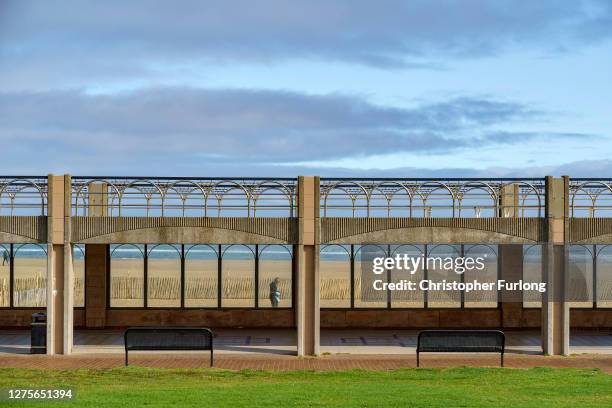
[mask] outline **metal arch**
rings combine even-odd
[[[570,257],[572,248],[581,247],[583,248],[590,254],[591,258],[592,259],[593,259],[595,255],[588,246],[589,245],[579,244],[574,244],[569,246],[569,252],[568,257]]]
[[[126,244],[120,244],[114,247],[112,251],[110,253],[110,258],[112,259],[114,252],[119,248],[125,246],[129,247],[133,247],[137,249],[141,254],[143,262],[144,260],[145,254],[143,250],[137,245],[139,244],[124,243]]]
[[[336,186],[346,183],[352,184],[359,188],[363,191],[366,198],[367,210],[366,216],[369,217],[369,195],[367,189],[360,183],[354,181],[347,180],[343,181],[338,181],[328,186],[326,186],[326,190],[324,194],[324,205],[323,216],[325,217],[327,214],[327,201],[330,192],[336,189],[343,191],[347,196],[351,197],[353,217],[355,216],[355,201],[352,194],[348,193],[344,188],[338,187]]]
[[[157,189],[160,195],[160,199],[162,203],[162,208],[161,215],[163,218],[163,207],[164,193],[159,186],[155,183],[147,179],[141,180],[135,180],[127,184],[123,187],[119,196],[118,204],[119,208],[119,216],[121,216],[122,202],[123,196],[128,189],[132,188],[140,192],[145,198],[147,203],[146,212],[148,218],[149,214],[149,202],[150,198],[147,198],[147,194],[143,191],[137,186],[134,184],[141,182],[147,183]]]
[[[322,245],[320,251],[321,253],[325,252],[326,249],[334,247],[338,247],[342,249],[346,252],[347,255],[349,260],[350,260],[351,256],[351,254],[349,250],[346,249],[344,245],[340,244],[324,244],[326,245]]]
[[[390,253],[390,255],[393,255],[397,254],[399,249],[403,247],[411,247],[417,250],[422,254],[424,254],[425,250],[424,245],[423,244],[423,248],[419,248],[418,245],[419,244],[398,244]]]
[[[570,186],[571,196],[571,216],[574,217],[574,202],[576,195],[577,191],[582,191],[591,198],[593,206],[592,205],[593,214],[594,216],[595,207],[595,203],[597,199],[602,192],[602,191],[598,192],[595,196],[583,189],[583,186],[593,184],[601,186],[603,191],[606,189],[608,189],[612,195],[612,187],[608,184],[604,182],[598,181],[586,181],[574,186]]]
[[[34,246],[39,248],[46,254],[47,254],[47,250],[44,245],[39,244],[35,243],[25,243],[23,244],[15,245],[16,249],[14,249],[13,255],[16,256],[21,249],[27,246]]]
[[[218,260],[219,252],[212,245],[208,244],[192,244],[185,252],[185,260],[187,260],[187,256],[189,252],[192,249],[196,247],[207,247],[211,249],[214,253]]]
[[[361,251],[364,246],[373,246],[381,249],[385,256],[389,256],[389,253],[386,248],[383,247],[379,244],[367,244],[363,245],[355,245],[355,247],[357,247],[354,253],[354,257],[357,258],[357,254]]]
[[[2,184],[2,187],[0,189],[0,198],[1,200],[2,196],[7,188],[14,183],[19,181],[28,183],[37,190],[41,197],[41,215],[46,215],[44,214],[45,208],[45,199],[46,195],[44,189],[36,183],[30,180],[26,179],[12,179]],[[17,191],[23,191],[27,186],[23,186]],[[11,205],[11,209],[13,209],[13,205]],[[2,206],[0,201],[0,208]]]
[[[538,248],[540,251],[540,256],[542,256],[542,245],[540,244],[534,244],[526,246],[526,249],[524,246],[523,253],[523,259],[525,255],[526,254],[527,254],[534,248]]]
[[[272,247],[281,247],[292,257],[293,254],[291,250],[289,250],[288,245],[276,244],[266,244],[259,248],[258,256],[262,257],[261,256],[267,248]]]
[[[75,248],[79,250],[84,257],[85,255],[84,244],[73,244],[73,251]]]
[[[225,179],[219,181],[216,183],[210,185],[210,189],[209,194],[206,198],[206,206],[208,203],[208,199],[211,191],[215,196],[219,204],[218,211],[218,217],[220,217],[221,211],[221,204],[223,197],[226,193],[237,188],[231,188],[223,192],[220,196],[214,193],[214,189],[218,187],[221,183],[228,183],[233,185],[240,189],[245,193],[245,197],[247,200],[247,219],[250,215],[251,193],[248,188],[237,182],[229,179]]]
[[[474,244],[466,245],[464,249],[464,254],[466,254],[471,250],[477,247],[483,247],[488,248],[497,258],[498,256],[498,250],[492,245],[483,243],[481,244]]]
[[[602,252],[608,248],[612,248],[612,244],[606,244],[602,245],[596,245],[596,256],[598,257]],[[599,248],[600,247],[602,248]]]
[[[75,210],[75,215],[78,215],[78,197],[85,188],[89,189],[90,184],[96,181],[100,181],[101,183],[105,183],[110,186],[115,190],[116,194],[117,195],[113,195],[113,201],[115,196],[119,197],[121,194],[120,190],[114,183],[109,180],[105,179],[101,180],[95,180],[91,179],[78,182],[78,183],[73,180],[72,185],[72,192],[76,192],[75,203],[77,204]],[[83,206],[83,210],[84,216],[88,210],[84,204],[89,204],[89,199],[85,197],[84,192],[82,196]],[[113,205],[109,205],[112,214]],[[79,188],[75,190],[75,186],[79,186]]]
[[[536,186],[531,183],[523,181],[516,181],[518,182],[512,183],[502,184],[501,186],[511,185],[515,184],[519,186],[519,188],[522,186],[526,186],[530,188],[535,194],[537,198],[538,202],[538,217],[542,217],[542,209],[543,205],[542,202],[541,195],[536,187]],[[530,196],[524,196],[521,200],[521,209],[524,215],[525,208],[524,207],[525,204],[525,200]]]
[[[78,216],[79,204],[79,197],[81,193],[81,192],[87,185],[86,183],[80,184],[74,184],[73,182],[72,187],[72,193],[74,193],[77,195],[74,195],[75,200],[75,204],[73,207],[73,212],[75,216]],[[85,197],[84,193],[82,197],[83,203],[83,215],[86,215],[85,211],[87,202],[85,198]],[[75,186],[79,187],[75,189]]]
[[[390,217],[391,211],[391,201],[396,194],[400,191],[405,191],[408,197],[408,206],[410,218],[412,215],[412,194],[410,190],[407,186],[400,182],[390,180],[388,181],[384,181],[380,183],[371,185],[370,195],[371,193],[370,199],[374,191],[380,191],[387,201],[387,216]],[[388,194],[383,191],[378,189],[386,186],[388,185],[393,186],[399,187],[394,191],[392,193]]]
[[[452,201],[452,216],[455,217],[455,212],[456,194],[451,187],[444,183],[438,181],[433,180],[429,181],[426,181],[422,183],[417,185],[417,189],[420,190],[424,187],[429,186],[427,185],[440,186],[430,191],[424,195],[422,191],[419,193],[423,201],[424,207],[432,192],[442,188],[446,189],[450,194]]]
[[[458,257],[459,256],[462,254],[455,248],[456,245],[460,245],[458,244],[436,244],[429,247],[428,248],[428,255],[432,253],[436,248],[447,246],[452,248],[454,252],[456,252]]]
[[[155,245],[148,246],[147,249],[147,256],[149,256],[155,248],[162,246],[166,246],[171,247],[176,251],[178,255],[178,259],[181,259],[182,255],[180,250],[176,248],[175,244],[153,244]]]
[[[490,184],[486,182],[472,181],[468,181],[459,188],[457,192],[458,208],[458,216],[461,217],[461,212],[463,208],[463,199],[467,197],[464,196],[471,191],[476,190],[481,190],[485,191],[488,189],[489,195],[492,200],[492,206],[495,210],[496,215],[499,210],[499,194],[497,194],[494,188]],[[474,186],[467,189],[470,185]]]
[[[221,252],[221,258],[223,259],[224,256],[228,249],[232,248],[233,247],[238,247],[242,246],[248,248],[250,252],[251,252],[253,256],[253,260],[255,260],[256,253],[255,255],[255,253],[249,244],[229,244],[231,245],[227,245]]]
[[[175,189],[183,185],[191,185],[193,188],[188,192],[190,193],[199,189],[202,194],[202,198],[204,203],[204,216],[206,216],[206,201],[209,191],[205,192],[203,186],[193,181],[189,180],[178,180],[166,186],[166,193],[171,190],[176,192],[179,196],[182,202],[182,211],[183,217],[185,214],[185,205],[186,197],[177,190]],[[164,196],[162,203],[162,214],[164,213],[165,201],[166,197]]]
[[[289,204],[289,217],[293,218],[294,208],[294,204],[293,199],[294,195],[292,191],[285,185],[276,181],[263,181],[253,186],[254,193],[253,194],[253,215],[255,218],[257,207],[257,202],[260,197],[264,192],[272,190],[281,192],[285,197]],[[259,191],[260,192],[255,192],[259,187],[266,183],[275,184],[279,187],[269,187]]]
[[[120,205],[119,200],[122,194],[122,190],[114,183],[108,180],[104,180],[104,184],[105,183],[109,186],[110,186],[115,190],[115,194],[112,194],[112,198],[113,202],[117,197],[118,203],[117,201],[118,211],[118,216],[121,216]],[[112,205],[110,206],[111,212],[111,216],[113,212],[113,206]],[[88,185],[94,181],[92,180],[87,183],[87,185]]]

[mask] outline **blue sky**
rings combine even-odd
[[[0,140],[4,149],[1,171],[5,174],[45,174],[49,172],[79,174],[238,176],[242,175],[289,176],[309,174],[348,176],[542,176],[546,174],[612,178],[612,81],[612,2],[592,0],[560,1],[313,1],[304,2],[252,1],[145,1],[121,2],[53,1],[0,1]]]

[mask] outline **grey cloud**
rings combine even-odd
[[[61,78],[68,83],[80,75],[103,80],[114,74],[138,78],[168,62],[250,62],[267,63],[298,58],[343,61],[384,68],[411,67],[433,67],[449,58],[468,58],[486,56],[514,47],[551,51],[577,48],[609,39],[612,33],[612,4],[604,0],[580,0],[561,2],[555,0],[493,1],[466,0],[410,1],[391,0],[378,2],[366,1],[329,2],[325,1],[291,2],[271,0],[263,1],[132,1],[128,2],[92,1],[8,1],[0,4],[0,68],[7,79],[3,84],[10,86],[12,81],[21,80],[25,87],[26,80]]]
[[[34,93],[0,93],[0,141],[11,149],[31,149],[35,154],[48,147],[73,156],[85,155],[94,152],[105,160],[131,160],[162,155],[161,162],[193,160],[274,163],[306,162],[400,152],[439,153],[489,145],[516,143],[548,138],[551,134],[499,132],[493,128],[501,125],[538,118],[541,113],[518,103],[471,97],[465,97],[407,108],[374,105],[359,97],[347,95],[312,95],[290,92],[242,90],[177,88],[156,88],[124,94],[88,95],[78,91],[58,91]],[[589,135],[559,134],[555,137],[594,137]]]
[[[178,88],[156,88],[124,94],[88,95],[78,91],[61,91],[30,93],[0,93],[0,140],[3,158],[1,166],[6,174],[57,171],[83,173],[181,175],[206,174],[247,174],[270,171],[276,175],[295,169],[310,169],[295,163],[301,163],[402,152],[437,155],[467,149],[559,138],[593,140],[595,135],[567,133],[504,132],[497,130],[507,124],[525,123],[544,115],[519,103],[472,97],[464,97],[406,108],[373,105],[363,98],[347,95],[310,95],[291,92]],[[339,172],[356,172],[340,168]]]

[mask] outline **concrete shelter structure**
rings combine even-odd
[[[48,354],[71,354],[74,328],[117,328],[142,325],[193,325],[220,328],[280,328],[297,330],[297,355],[319,355],[320,328],[414,329],[427,328],[466,328],[541,329],[544,353],[569,355],[569,328],[612,329],[612,269],[607,269],[608,244],[612,244],[612,179],[539,178],[534,179],[337,179],[303,176],[296,178],[209,178],[81,177],[48,175],[47,177],[0,177],[0,243],[7,258],[0,271],[0,329],[27,327],[34,312],[46,309],[48,317]],[[479,300],[462,293],[447,299],[396,297],[392,294],[371,305],[364,300],[359,273],[359,251],[362,244],[377,244],[386,254],[408,251],[463,254],[491,250],[490,275],[510,280],[526,279],[527,270],[539,272],[549,289],[539,300],[502,292],[485,294]],[[267,295],[277,288],[282,295],[279,307],[271,307]],[[538,267],[528,262],[536,252],[541,260]],[[435,276],[435,271],[423,270],[423,276]],[[46,276],[36,276],[43,264]]]

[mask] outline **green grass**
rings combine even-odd
[[[393,371],[369,371],[357,370],[333,372],[296,371],[288,372],[203,370],[174,370],[131,367],[111,370],[48,371],[17,369],[0,369],[0,388],[34,388],[75,387],[76,400],[68,402],[12,402],[0,401],[0,406],[123,407],[166,407],[173,406],[206,408],[211,407],[265,407],[274,408],[297,407],[472,407],[577,407],[612,406],[612,377],[598,370],[556,369],[537,368],[524,370],[519,369],[466,368],[444,369],[405,369]]]

